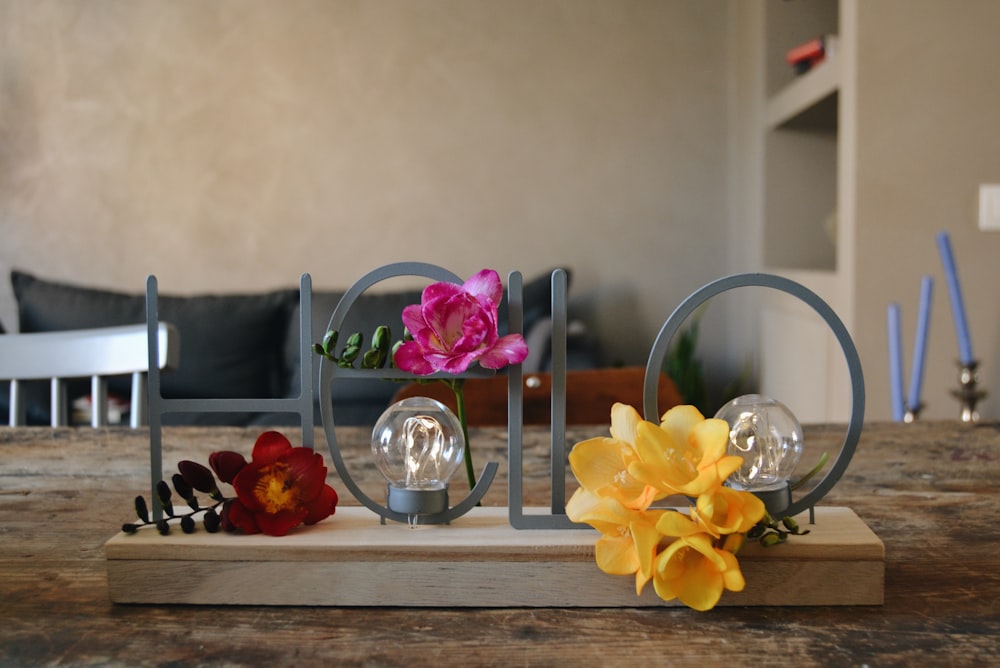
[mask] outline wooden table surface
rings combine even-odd
[[[423,609],[116,605],[109,602],[103,545],[131,515],[132,498],[148,488],[148,434],[147,430],[0,428],[0,665],[467,665],[744,665],[762,663],[806,665],[982,665],[998,661],[1000,650],[1000,527],[1000,424],[968,426],[955,422],[866,425],[855,457],[843,480],[822,503],[849,506],[880,536],[886,547],[884,606],[793,608],[720,608],[703,614],[684,608],[572,609]],[[165,472],[183,457],[205,461],[209,452],[223,448],[248,452],[260,429],[176,428],[164,430]],[[501,462],[501,473],[485,503],[505,506],[505,434],[499,429],[472,432],[478,468],[490,459]],[[547,431],[526,431],[526,502],[542,504]],[[363,469],[366,434],[346,429],[338,433],[354,477],[380,487]],[[833,425],[806,427],[807,446],[837,450],[844,428]],[[603,429],[571,429],[570,444]],[[315,441],[326,457],[322,430]],[[331,470],[331,484],[347,495]]]

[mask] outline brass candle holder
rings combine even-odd
[[[979,415],[975,405],[988,394],[978,387],[979,379],[977,370],[979,362],[975,359],[967,364],[959,362],[959,386],[958,390],[952,390],[951,394],[959,400],[961,409],[961,421],[967,423],[974,423],[979,421]]]

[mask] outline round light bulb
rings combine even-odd
[[[772,515],[779,513],[791,504],[791,495],[788,481],[800,459],[803,448],[803,430],[797,418],[784,404],[763,395],[751,394],[738,397],[722,407],[714,417],[727,421],[730,427],[727,454],[743,457],[742,467],[730,476],[728,484],[734,488],[752,492],[762,499]]]
[[[406,514],[411,525],[417,524],[420,515],[432,515],[448,509],[447,489],[449,480],[462,463],[465,445],[460,422],[444,404],[426,397],[412,397],[393,404],[378,419],[372,433],[372,450],[377,468],[388,482],[387,503],[390,510]]]

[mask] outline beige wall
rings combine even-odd
[[[48,277],[140,292],[146,274],[156,273],[165,292],[254,289],[291,285],[307,270],[318,287],[344,286],[375,265],[407,258],[437,262],[466,275],[484,266],[532,273],[560,263],[575,271],[574,293],[617,359],[640,363],[665,316],[690,292],[719,275],[759,267],[760,240],[748,239],[733,194],[758,177],[726,168],[747,137],[739,110],[747,94],[725,53],[737,2],[560,0],[290,1],[64,1],[0,0],[0,273],[17,266]],[[911,349],[920,277],[930,272],[937,280],[925,392],[928,417],[954,417],[955,336],[933,234],[951,231],[965,289],[975,350],[984,361],[985,417],[1000,417],[1000,315],[995,307],[1000,235],[976,230],[977,185],[1000,182],[1000,126],[997,122],[1000,2],[967,0],[959,6],[934,0],[865,0],[858,4],[856,313],[849,314],[866,371],[869,419],[889,417],[884,308],[892,300],[902,302],[907,355]],[[703,354],[710,368],[725,360],[742,361],[739,329],[722,321],[703,328]],[[15,307],[4,279],[0,288],[0,320],[12,328]]]
[[[233,291],[295,285],[301,272],[311,272],[316,287],[343,287],[376,265],[398,260],[430,260],[466,276],[485,266],[531,274],[558,264],[574,269],[574,293],[597,332],[613,341],[613,358],[644,362],[657,328],[684,296],[725,271],[725,3],[651,0],[370,0],[178,0],[0,0],[0,268],[0,319],[11,329],[16,315],[5,275],[14,266],[48,277],[138,292],[153,272],[163,292]]]
[[[956,418],[959,404],[948,393],[957,386],[957,343],[947,291],[935,241],[938,230],[950,231],[967,307],[974,353],[983,361],[982,380],[990,395],[983,405],[983,416],[1000,418],[1000,232],[982,232],[977,229],[978,183],[1000,183],[1000,41],[995,36],[1000,24],[1000,4],[994,0],[965,0],[959,4],[930,0],[883,0],[858,2],[857,283],[857,341],[865,367],[871,417],[890,417],[886,332],[886,307],[891,300],[901,302],[907,384],[917,315],[921,275],[933,275],[935,288],[924,394],[928,418]]]

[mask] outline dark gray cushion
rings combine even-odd
[[[177,370],[162,376],[162,392],[165,397],[205,398],[282,397],[287,386],[284,365],[284,339],[291,310],[297,299],[297,291],[289,289],[259,294],[178,296],[159,295],[159,319],[171,323],[178,328],[181,340],[180,364]],[[18,306],[21,332],[40,332],[141,323],[145,321],[145,295],[101,290],[40,279],[15,269],[10,276]]]

